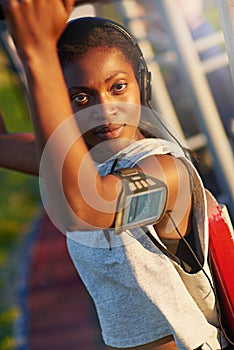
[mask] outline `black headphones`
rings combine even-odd
[[[148,68],[146,63],[142,52],[134,36],[127,31],[123,26],[111,20],[107,19],[103,19],[103,22],[104,26],[109,27],[107,26],[114,28],[124,35],[135,48],[138,53],[139,57],[139,65],[138,82],[140,89],[141,96],[141,100],[142,104],[147,105],[147,104],[151,99],[152,91],[151,76],[151,72],[148,71]],[[100,19],[99,17],[98,20]]]
[[[141,103],[146,106],[151,99],[151,72],[149,72],[142,52],[136,40],[133,35],[128,32],[123,26],[109,19],[98,17],[81,17],[70,21],[67,26],[58,43],[58,49],[69,42],[71,44],[77,41],[77,32],[80,37],[87,35],[92,29],[96,27],[103,28],[112,28],[116,30],[122,34],[130,43],[134,47],[136,52],[139,57],[139,63],[138,82],[140,90],[141,98]]]

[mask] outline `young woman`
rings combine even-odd
[[[204,189],[198,175],[181,148],[173,143],[155,137],[153,123],[149,128],[148,116],[153,114],[146,107],[149,96],[149,76],[138,46],[130,34],[117,24],[106,19],[92,18],[78,19],[66,24],[74,1],[10,0],[5,2],[4,9],[8,25],[24,67],[28,85],[30,109],[36,137],[26,134],[7,134],[3,124],[1,138],[0,165],[31,173],[40,172],[43,191],[46,195],[45,206],[54,223],[67,235],[68,249],[76,267],[95,303],[105,342],[110,349],[219,349],[226,344],[221,335],[215,305],[215,299],[209,280],[209,271],[207,263],[208,232]],[[116,171],[123,168],[134,169],[163,182],[167,189],[167,197],[160,220],[153,225],[143,225],[123,230],[118,236],[115,231],[116,217],[125,181]],[[192,256],[191,247],[197,258]]]

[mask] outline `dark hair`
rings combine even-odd
[[[71,21],[70,21],[60,38],[57,45],[58,53],[61,65],[64,66],[74,59],[84,56],[90,48],[103,47],[114,48],[120,51],[125,59],[131,64],[140,88],[141,94],[141,100],[142,104],[148,107],[147,111],[144,116],[140,121],[139,128],[146,137],[159,137],[168,139],[174,141],[181,146],[184,151],[184,148],[176,138],[164,124],[161,120],[161,116],[152,109],[149,102],[151,93],[150,82],[150,73],[149,73],[142,53],[135,38],[121,25],[109,19],[97,17],[82,17]]]
[[[119,30],[120,26],[114,22],[103,18],[93,17],[85,17],[73,20],[69,22],[57,45],[59,58],[62,66],[64,66],[72,60],[79,57],[83,57],[87,52],[91,48],[101,47],[114,48],[120,51],[125,59],[132,65],[137,80],[140,69],[139,49],[135,45],[132,37],[124,30]]]

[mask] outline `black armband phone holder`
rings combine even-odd
[[[166,206],[167,198],[167,188],[164,182],[152,176],[143,173],[134,168],[123,168],[112,171],[112,173],[122,179],[122,190],[120,194],[117,206],[115,221],[115,232],[118,234],[127,229],[157,223],[162,217]]]

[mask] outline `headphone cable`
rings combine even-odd
[[[217,291],[215,285],[213,273],[211,266],[210,258],[208,258],[208,263],[210,267],[211,273],[212,281],[200,262],[191,246],[181,233],[177,226],[176,225],[174,220],[171,215],[167,210],[166,212],[167,216],[168,216],[172,223],[177,233],[178,233],[180,237],[186,245],[189,250],[194,258],[196,262],[201,269],[208,281],[211,288],[213,292],[214,293],[216,306],[218,319],[220,327],[221,330],[224,336],[228,343],[234,346],[234,342],[230,339],[225,330],[222,324],[221,315],[221,310],[220,305],[218,299]],[[223,349],[222,345],[220,340],[221,349]]]
[[[159,117],[157,113],[155,112],[150,103],[148,99],[146,102],[146,106],[150,109],[153,114],[166,131],[174,140],[182,150],[184,154],[184,155],[187,159],[191,160],[190,154],[190,150],[182,145],[182,144],[178,139],[169,129],[162,121]]]

